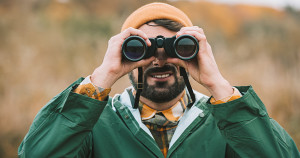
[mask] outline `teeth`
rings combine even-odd
[[[170,74],[165,74],[161,75],[153,75],[154,78],[165,78],[170,76]]]

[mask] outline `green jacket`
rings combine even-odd
[[[148,129],[141,121],[139,111],[132,108],[133,97],[129,89],[125,90],[122,94],[109,99],[108,101],[98,101],[82,95],[71,92],[83,79],[79,79],[64,91],[55,97],[45,106],[41,110],[37,115],[32,124],[28,133],[25,137],[18,150],[18,155],[23,158],[80,157],[96,158],[100,157],[105,158],[145,158],[164,157]],[[217,158],[230,157],[255,158],[259,157],[266,158],[299,158],[299,152],[294,142],[284,129],[272,119],[268,115],[264,105],[255,93],[251,87],[237,87],[243,95],[242,98],[223,104],[217,105],[212,105],[208,103],[208,98],[195,91],[197,100],[193,107],[186,110],[171,140],[167,157],[174,158]]]

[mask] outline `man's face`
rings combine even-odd
[[[156,59],[148,66],[143,67],[144,75],[144,89],[140,95],[154,102],[160,103],[167,102],[177,97],[185,88],[185,84],[183,79],[179,73],[179,67],[172,64],[166,62],[167,56],[163,48],[158,48],[155,54]],[[176,32],[171,31],[161,26],[152,26],[156,23],[150,23],[150,25],[145,24],[138,29],[142,31],[150,38],[154,38],[160,35],[166,37],[170,37],[175,36]],[[137,78],[138,74],[137,69],[136,69],[128,75],[132,84],[137,82]]]

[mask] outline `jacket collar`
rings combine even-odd
[[[195,96],[196,100],[194,104],[191,108],[187,108],[184,113],[181,119],[171,140],[169,148],[171,148],[174,144],[185,131],[193,122],[197,117],[203,118],[208,112],[207,108],[204,105],[208,99],[208,97],[196,91],[194,91]],[[134,103],[134,96],[132,92],[133,92],[134,88],[132,86],[127,88],[126,88],[122,94],[118,94],[114,96],[112,102],[113,102],[112,107],[116,112],[114,105],[115,102],[119,102],[130,111],[135,120],[134,122],[137,122],[140,128],[144,131],[151,137],[154,139],[149,129],[143,124],[141,119],[141,115],[138,109],[134,109],[133,107]]]

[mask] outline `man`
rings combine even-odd
[[[269,117],[264,106],[251,87],[232,87],[228,81],[222,77],[215,62],[211,48],[206,39],[203,29],[193,25],[187,16],[177,8],[163,3],[151,3],[140,8],[130,15],[122,26],[123,31],[109,40],[107,51],[102,64],[89,76],[84,79],[80,79],[50,101],[38,114],[19,148],[19,157],[127,157],[132,158],[149,157],[206,157],[210,158],[229,157],[300,157],[298,149],[289,135],[273,120]],[[121,53],[122,44],[126,38],[134,35],[142,37],[149,47],[152,43],[148,40],[159,35],[167,37],[186,35],[194,36],[199,41],[199,52],[194,59],[187,61],[168,57],[163,48],[158,48],[153,57],[135,62],[131,62],[124,59]],[[212,94],[211,99],[195,91],[196,100],[192,107],[186,107],[191,101],[190,93],[185,89],[185,84],[179,72],[179,67],[184,67],[192,78],[207,89]],[[112,85],[120,78],[128,73],[134,87],[129,87],[121,95],[117,95],[112,98],[108,97]],[[138,67],[143,67],[144,87],[140,99],[139,107],[137,109],[133,107],[137,87]]]

